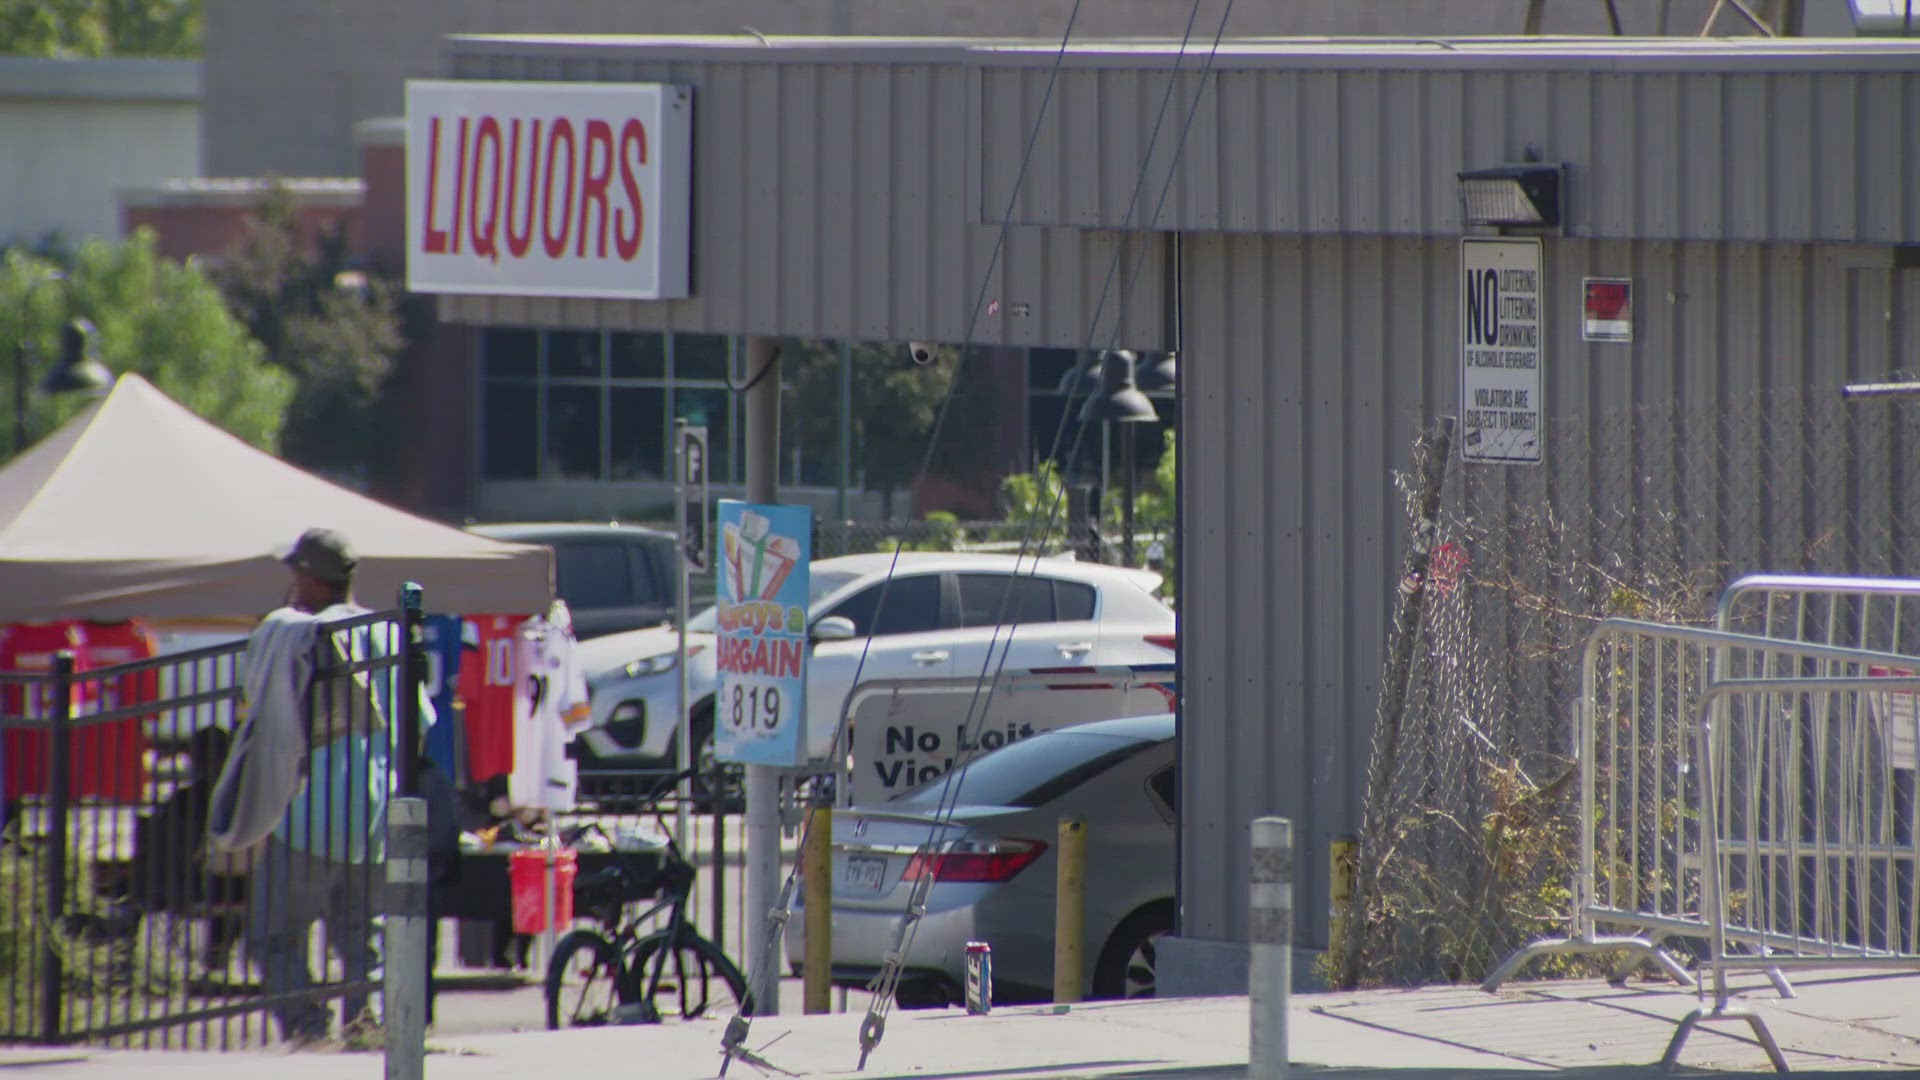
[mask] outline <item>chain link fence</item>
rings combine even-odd
[[[1579,693],[1582,644],[1601,618],[1623,616],[1691,626],[1711,626],[1720,590],[1741,574],[1761,572],[1907,576],[1920,560],[1920,471],[1907,466],[1920,447],[1920,406],[1892,398],[1848,405],[1836,391],[1768,391],[1716,405],[1653,404],[1598,418],[1552,420],[1542,467],[1465,464],[1453,453],[1450,423],[1424,432],[1415,442],[1414,468],[1401,477],[1414,536],[1386,657],[1351,901],[1329,956],[1331,980],[1347,986],[1473,980],[1534,936],[1564,930],[1570,917],[1578,847],[1578,782],[1570,716]],[[1538,974],[1601,973],[1603,960],[1561,956],[1535,969]],[[1604,888],[1609,866],[1594,868]]]

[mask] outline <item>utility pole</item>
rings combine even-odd
[[[747,764],[745,768],[745,937],[754,1016],[779,1015],[779,964],[768,946],[768,935],[763,932],[769,913],[777,906],[782,880],[780,847],[779,770],[772,766]],[[774,338],[753,335],[746,339],[746,377],[749,382],[744,394],[745,493],[748,504],[772,504],[778,502],[779,409],[782,380],[777,345]]]

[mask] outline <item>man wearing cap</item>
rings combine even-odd
[[[327,1037],[330,1019],[323,1000],[296,997],[313,987],[308,945],[314,920],[325,920],[327,947],[340,958],[346,983],[368,982],[375,962],[373,917],[380,909],[387,800],[394,780],[389,755],[397,671],[338,673],[314,670],[314,653],[351,666],[394,654],[399,644],[389,621],[334,630],[330,625],[368,612],[351,597],[356,557],[347,540],[334,530],[317,528],[305,531],[281,558],[293,575],[286,605],[268,614],[250,637],[244,663],[249,719],[239,741],[256,744],[253,789],[235,797],[257,831],[270,814],[274,824],[249,887],[248,946],[268,996],[297,995],[272,1006],[287,1041],[299,1045]],[[361,1023],[369,995],[359,992],[341,997],[342,1014],[349,1024]],[[228,847],[250,843],[245,820],[236,828],[230,814],[225,824]],[[421,686],[421,727],[431,726],[435,713]],[[214,840],[223,840],[217,791]],[[332,648],[314,648],[324,633]]]

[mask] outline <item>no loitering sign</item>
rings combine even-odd
[[[1540,463],[1543,449],[1542,366],[1544,340],[1542,250],[1538,239],[1464,238],[1461,252],[1462,398],[1462,455],[1465,460],[1495,463]]]

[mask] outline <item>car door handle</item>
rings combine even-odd
[[[921,664],[933,664],[946,662],[950,657],[950,653],[946,650],[923,650],[911,654],[911,659],[915,662]]]
[[[1084,655],[1093,649],[1093,642],[1073,642],[1071,643],[1062,643],[1057,646],[1058,651],[1063,655],[1068,656]]]

